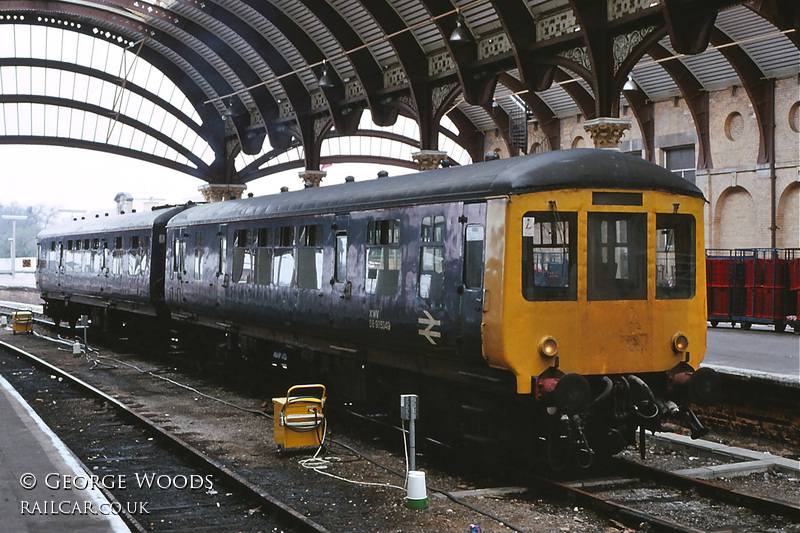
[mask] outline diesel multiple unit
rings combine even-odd
[[[288,193],[85,220],[47,229],[39,235],[38,282],[49,316],[72,323],[83,313],[105,328],[141,323],[181,331],[205,345],[224,346],[253,360],[295,369],[357,399],[399,392],[420,394],[422,406],[431,406],[426,428],[477,440],[514,441],[536,451],[543,443],[551,463],[588,462],[595,453],[613,453],[633,441],[635,428],[657,429],[665,415],[682,415],[697,433],[703,430],[689,406],[711,400],[717,384],[711,371],[695,371],[705,352],[706,314],[702,193],[693,184],[641,159],[606,150],[567,150]]]

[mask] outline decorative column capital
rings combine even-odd
[[[422,151],[414,152],[411,154],[414,161],[417,162],[419,170],[430,170],[438,168],[441,162],[448,157],[448,152],[432,150],[420,150]]]
[[[583,125],[585,130],[590,133],[594,142],[595,148],[608,149],[618,149],[620,140],[626,130],[631,129],[631,120],[627,119],[607,117],[601,117],[599,118],[585,121]]]
[[[198,188],[207,202],[215,202],[224,201],[232,199],[240,199],[247,187],[245,184],[206,184],[199,187]]]
[[[305,170],[298,173],[299,178],[305,183],[310,182],[313,187],[319,187],[322,180],[327,175],[327,171],[315,170]]]

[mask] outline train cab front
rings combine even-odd
[[[659,431],[666,419],[681,419],[697,438],[706,431],[692,411],[692,406],[712,403],[719,393],[719,379],[711,369],[698,368],[706,349],[706,316],[704,246],[702,220],[703,200],[661,191],[610,191],[580,190],[532,194],[509,205],[505,229],[507,243],[519,243],[506,249],[502,281],[487,275],[487,287],[491,298],[492,283],[502,282],[503,299],[486,314],[484,354],[491,365],[511,370],[517,377],[517,393],[530,395],[533,409],[546,413],[539,439],[547,444],[549,462],[553,465],[572,462],[586,467],[597,454],[611,455],[636,442],[636,432]]]

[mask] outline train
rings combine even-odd
[[[400,393],[419,394],[422,430],[482,446],[512,444],[514,450],[556,466],[585,465],[635,444],[637,429],[659,431],[667,419],[688,425],[695,437],[707,431],[691,408],[713,402],[719,393],[719,379],[710,368],[698,368],[706,349],[706,306],[702,192],[695,185],[648,161],[611,150],[573,149],[485,162],[223,202],[162,207],[147,212],[77,220],[43,230],[38,237],[37,281],[47,316],[74,325],[80,315],[89,315],[94,328],[137,327],[141,337],[177,334],[193,341],[197,350],[216,345],[220,361],[232,353],[253,363],[291,369],[311,382],[321,379],[340,395],[360,401],[395,401]]]

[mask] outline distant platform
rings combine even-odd
[[[6,287],[8,288],[19,287],[36,288],[35,272],[17,272],[12,276],[10,273],[4,272],[0,274],[0,287]]]
[[[90,476],[81,466],[72,453],[23,399],[5,378],[0,376],[0,444],[0,513],[2,517],[2,530],[12,532],[47,533],[59,531],[79,531],[83,533],[129,533],[130,531],[100,490],[91,488],[80,490],[76,488],[64,489],[64,482],[68,479],[81,487]]]

